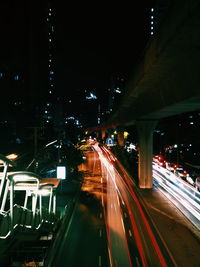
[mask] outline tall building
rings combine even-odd
[[[150,19],[150,27],[149,31],[151,36],[152,36],[158,31],[159,27],[167,12],[170,6],[170,0],[155,0],[150,9],[149,15]]]
[[[55,102],[57,98],[56,99],[55,88],[55,11],[52,2],[48,1],[44,9],[43,19],[45,20],[45,39],[44,41],[47,53],[46,57],[44,57],[46,61],[45,63],[46,69],[43,74],[45,76],[46,80],[46,85],[44,89],[43,89],[45,93],[45,97],[41,111],[41,127],[45,127],[49,124],[54,124],[55,117],[55,106],[56,108]]]

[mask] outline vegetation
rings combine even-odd
[[[112,153],[113,152],[124,167],[130,174],[133,178],[137,185],[138,181],[138,159],[137,152],[134,150],[130,151],[132,152],[127,152],[127,151],[124,147],[118,146],[115,146],[111,147],[111,149]]]

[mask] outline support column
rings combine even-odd
[[[138,169],[139,187],[142,188],[152,188],[152,163],[153,143],[153,131],[156,126],[157,122],[156,120],[144,120],[142,121],[137,121],[136,124],[137,129],[138,133],[139,143],[139,154]]]
[[[124,132],[122,131],[118,131],[117,134],[117,138],[119,146],[124,146],[125,145],[124,138]]]
[[[103,141],[106,136],[106,130],[104,129],[102,129],[101,135]]]

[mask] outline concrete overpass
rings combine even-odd
[[[143,55],[141,55],[138,66],[136,66],[126,87],[121,103],[115,111],[102,127],[107,128],[115,126],[123,126],[136,125],[138,130],[139,136],[139,186],[142,188],[152,188],[152,139],[153,131],[159,119],[191,111],[200,110],[200,0],[192,0],[188,1],[174,0],[171,4],[156,34],[152,37],[147,45]]]

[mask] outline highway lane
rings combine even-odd
[[[45,266],[52,267],[58,266],[62,267],[66,266],[73,267],[79,266],[84,267],[93,267],[110,266],[107,244],[107,236],[104,221],[104,214],[101,202],[101,195],[103,190],[101,180],[101,173],[100,164],[96,153],[92,152],[87,152],[87,163],[80,166],[80,171],[84,171],[84,180],[80,194],[75,206],[69,225],[65,225],[62,231],[61,240],[59,243],[59,247],[51,249],[50,254],[52,255],[48,257],[48,261]]]
[[[160,190],[174,203],[197,228],[198,229],[200,229],[200,194],[197,190],[196,188],[189,184],[173,173],[162,167],[161,167],[154,163],[153,166],[153,172],[154,182],[155,186],[159,187]]]
[[[108,149],[104,147],[102,153],[98,146],[95,146],[95,148],[98,152],[103,166],[102,169],[106,176],[107,176],[108,184],[112,182],[115,193],[118,197],[120,201],[117,201],[121,203],[121,211],[126,210],[125,212],[121,212],[123,215],[122,219],[125,223],[126,221],[125,230],[128,241],[128,245],[129,253],[131,255],[131,259],[135,266],[176,266],[176,263],[169,250],[164,242],[160,237],[148,220],[144,211],[143,210],[137,195],[134,191],[132,182],[126,172],[121,165]],[[107,198],[111,197],[107,193]]]
[[[85,164],[81,165],[80,169],[84,174],[84,179],[82,189],[74,209],[72,216],[68,225],[64,225],[59,246],[50,251],[52,255],[46,267],[65,266],[104,266],[123,267],[134,266],[138,267],[145,266],[153,267],[176,266],[176,263],[163,243],[151,228],[147,218],[134,191],[129,178],[125,171],[120,166],[114,156],[105,148],[101,149],[98,144],[94,144],[93,151],[85,153],[87,160]]]

